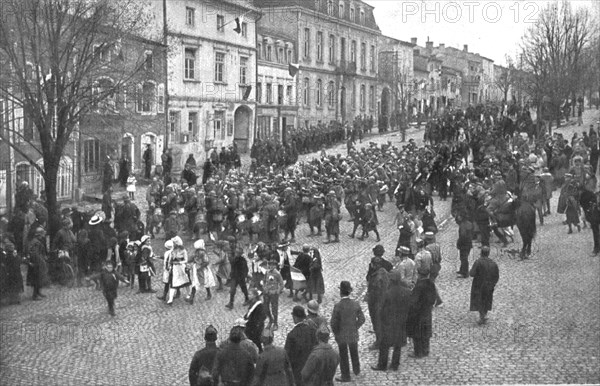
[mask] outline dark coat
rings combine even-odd
[[[313,348],[317,344],[316,337],[316,330],[313,323],[308,324],[306,320],[294,326],[287,336],[285,344],[285,350],[290,359],[292,368],[294,374],[294,378],[298,380],[302,378],[300,374]]]
[[[7,293],[8,294],[15,294],[24,292],[23,280],[20,267],[21,263],[21,259],[19,255],[14,252],[14,246],[0,248],[0,295]]]
[[[434,283],[428,278],[424,278],[418,280],[411,294],[411,304],[406,326],[407,336],[414,338],[430,338],[432,335],[432,310],[436,300],[436,288]]]
[[[45,242],[37,237],[34,237],[29,244],[28,250],[29,260],[29,265],[27,279],[27,285],[34,287],[42,287],[49,284],[47,261],[47,252]]]
[[[254,380],[252,384],[258,386],[294,386],[294,378],[288,355],[284,349],[270,345],[265,347],[264,351],[259,357],[256,367]]]
[[[322,273],[322,262],[321,257],[319,252],[315,250],[313,254],[309,268],[310,272],[307,283],[309,292],[313,294],[320,295],[324,294],[325,290],[324,285],[324,281]]]
[[[411,291],[407,288],[402,286],[398,283],[392,283],[385,295],[383,303],[381,316],[382,330],[383,334],[381,343],[391,346],[397,346],[401,347],[406,345],[406,323],[410,309]]]
[[[494,290],[499,278],[499,272],[498,265],[488,257],[480,257],[473,265],[470,271],[470,275],[473,279],[471,290],[470,305],[470,311],[481,311],[486,312],[492,310],[493,296]]]
[[[339,343],[357,343],[359,338],[358,329],[365,323],[365,317],[360,305],[356,300],[345,297],[335,304],[330,322],[332,330],[335,336],[335,340]]]
[[[190,364],[188,376],[190,384],[190,386],[197,386],[199,383],[199,371],[204,368],[210,374],[213,368],[215,359],[220,349],[213,343],[207,343],[206,347],[200,350],[195,353],[192,360]]]
[[[117,296],[117,292],[118,284],[119,280],[125,282],[126,280],[122,275],[115,271],[111,272],[103,270],[100,275],[100,281],[102,288],[104,294],[106,298],[110,298],[115,299]]]
[[[245,317],[246,321],[246,325],[245,332],[247,337],[253,342],[259,346],[260,340],[264,327],[264,323],[267,317],[265,309],[264,304],[261,303],[256,306],[252,312]],[[250,309],[253,307],[251,305]]]
[[[310,275],[310,270],[311,260],[310,256],[306,253],[303,252],[299,254],[298,255],[294,264],[294,267],[300,270],[307,280],[309,279]]]
[[[321,342],[316,346],[314,347],[308,358],[304,367],[301,372],[303,384],[306,386],[333,386],[334,384],[333,378],[334,378],[339,362],[339,354],[334,350],[330,344]]]
[[[249,386],[254,376],[254,364],[250,355],[240,344],[234,344],[232,343],[227,345],[217,353],[212,370],[212,374],[215,384],[218,384],[219,377],[226,385],[229,382],[239,382],[239,385]]]

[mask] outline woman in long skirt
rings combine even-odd
[[[207,294],[206,300],[210,300],[212,296],[210,288],[216,286],[214,275],[210,267],[210,263],[206,254],[204,239],[199,239],[194,244],[195,252],[193,257],[190,261],[191,265],[191,279],[192,285],[191,294],[187,301],[192,305],[196,292],[200,290],[203,285],[206,290]]]
[[[166,250],[165,249],[163,263],[162,281],[164,285],[163,294],[157,298],[160,300],[167,300],[167,296],[169,291],[170,286],[171,270],[171,253],[174,247],[173,240],[167,240],[164,245]]]
[[[187,288],[189,294],[190,279],[186,271],[186,267],[188,262],[188,255],[182,240],[179,236],[175,236],[172,240],[174,245],[174,249],[171,253],[171,286],[169,292],[169,296],[167,304],[171,305],[177,289]]]

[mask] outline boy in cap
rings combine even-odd
[[[279,295],[284,291],[284,285],[283,278],[277,269],[278,261],[272,258],[268,262],[268,269],[265,274],[264,283],[264,302],[266,306],[269,323],[268,327],[275,331],[278,329],[278,315]]]
[[[313,347],[317,344],[314,325],[306,322],[306,312],[302,306],[296,305],[293,309],[292,314],[294,326],[287,336],[285,344],[285,349],[291,361],[291,365],[295,379],[300,382],[301,378],[301,374],[300,374]]]
[[[315,300],[310,300],[307,304],[307,323],[312,324],[314,329],[317,330],[323,325],[327,326],[327,320],[323,317],[319,315],[319,303]]]
[[[115,316],[114,305],[115,299],[117,298],[117,294],[118,282],[121,281],[129,285],[129,283],[122,275],[115,271],[113,265],[112,261],[108,260],[105,263],[103,271],[99,274],[94,275],[91,279],[95,281],[99,280],[102,288],[103,294],[108,304],[109,313],[111,316]]]
[[[326,325],[322,325],[316,333],[318,343],[311,352],[301,372],[301,376],[302,382],[307,385],[333,385],[333,379],[337,370],[337,367],[340,362],[340,357],[328,342],[330,337],[330,332]]]
[[[283,348],[277,347],[273,345],[274,336],[273,331],[268,328],[263,331],[261,341],[264,346],[264,350],[257,361],[253,385],[260,385],[294,386],[294,378],[289,356]]]
[[[195,353],[190,364],[188,375],[190,386],[211,386],[213,385],[211,373],[216,356],[219,351],[219,349],[216,344],[217,338],[217,331],[211,324],[205,329],[204,339],[206,343],[205,347]]]

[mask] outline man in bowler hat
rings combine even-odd
[[[335,378],[339,382],[351,382],[348,352],[352,361],[353,371],[355,375],[360,375],[360,364],[358,354],[358,340],[359,336],[358,331],[365,321],[365,317],[359,303],[349,297],[352,291],[351,283],[347,281],[342,281],[339,288],[341,299],[334,307],[330,323],[339,349],[340,361],[341,378]]]

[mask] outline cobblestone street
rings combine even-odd
[[[442,271],[436,282],[444,304],[434,310],[434,323],[430,357],[418,360],[407,358],[411,343],[403,350],[399,372],[373,372],[369,366],[376,364],[377,352],[368,350],[368,346],[374,341],[366,302],[360,302],[368,320],[360,332],[361,375],[352,379],[356,385],[459,384],[600,383],[600,257],[592,255],[592,235],[589,228],[567,235],[567,227],[562,224],[565,216],[556,214],[558,194],[555,190],[552,201],[552,213],[538,229],[531,259],[522,262],[511,250],[521,248],[521,240],[515,227],[515,242],[505,250],[497,243],[493,244],[491,256],[500,266],[500,279],[494,295],[494,306],[487,324],[479,327],[477,314],[469,311],[471,279],[457,279],[455,273],[458,267],[457,228],[450,216],[450,202],[434,197],[438,225],[443,224],[437,237],[443,251]],[[217,292],[209,302],[200,293],[192,307],[178,298],[170,308],[151,294],[136,294],[136,289],[120,286],[115,317],[108,316],[103,295],[91,287],[67,289],[55,285],[45,290],[47,298],[39,302],[31,302],[31,288],[27,287],[21,304],[0,308],[0,385],[126,385],[188,385],[188,366],[194,352],[204,346],[203,335],[207,324],[213,324],[219,332],[219,340],[225,339],[234,321],[245,313],[242,295],[238,292],[234,309],[227,311],[228,292]],[[305,243],[318,246],[322,254],[326,293],[320,312],[329,320],[334,305],[339,299],[338,287],[340,280],[350,280],[354,288],[353,296],[362,300],[365,290],[365,278],[375,241],[373,237],[362,241],[348,238],[352,226],[344,209],[340,244],[323,244],[324,238],[308,237],[308,226],[302,223],[298,229],[294,251]],[[389,201],[379,215],[381,240],[386,250],[384,257],[392,259],[398,235],[392,223],[397,209]],[[283,345],[287,333],[293,325],[291,310],[296,303],[283,296],[280,301],[279,329],[276,333],[276,345]],[[584,112],[584,125],[558,129],[569,141],[574,131],[580,132],[599,119],[598,109]],[[402,146],[399,133],[365,138],[359,146],[390,141],[396,146]],[[144,191],[141,187],[136,194],[141,212],[145,213]],[[421,142],[423,130],[410,129],[408,137]],[[158,256],[163,250],[161,233],[153,245]],[[327,154],[346,153],[345,144],[329,150]],[[160,274],[153,278],[153,289],[161,289]],[[469,260],[470,266],[480,253],[477,246]],[[186,237],[186,247],[192,251],[191,239]]]

